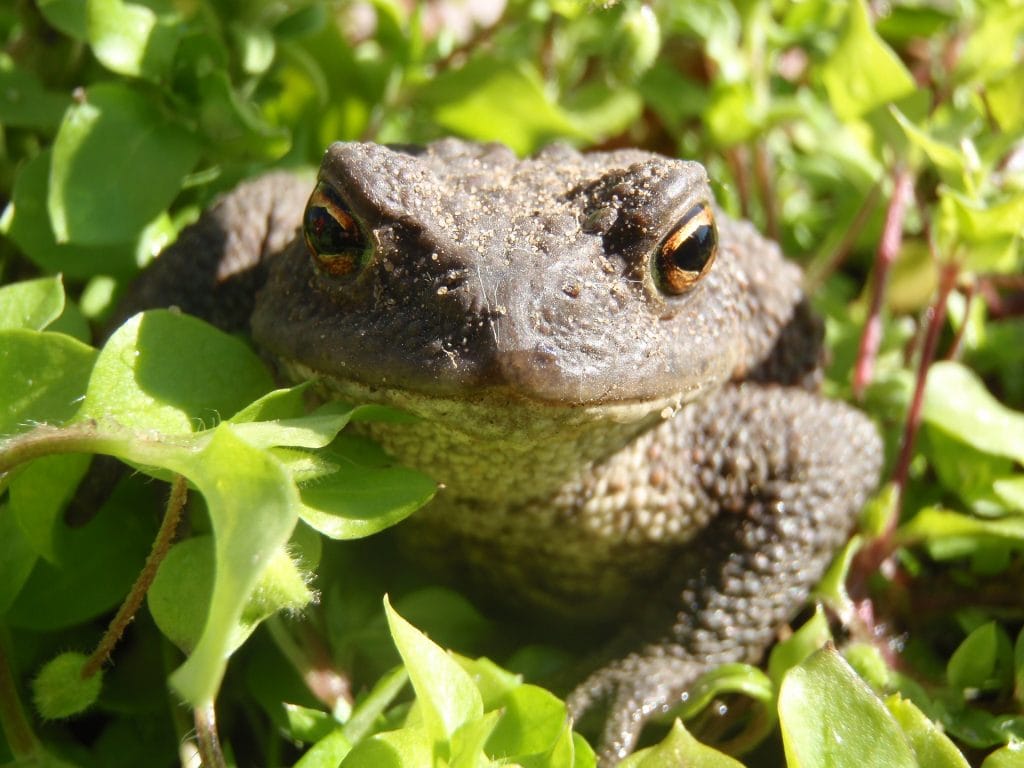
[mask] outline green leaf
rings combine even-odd
[[[573,122],[547,95],[542,78],[532,66],[525,61],[505,62],[494,58],[479,57],[457,70],[447,72],[435,78],[421,89],[418,99],[432,111],[433,118],[441,126],[460,135],[479,140],[501,141],[520,154],[526,154],[557,138],[584,139],[584,135]],[[497,114],[504,116],[500,121],[492,118]]]
[[[325,451],[320,455],[336,467],[333,473],[303,486],[301,490],[302,507],[299,513],[304,522],[330,538],[339,539],[351,539],[365,537],[398,523],[431,499],[436,491],[436,484],[420,472],[399,466],[376,467],[354,462],[341,454]]]
[[[73,626],[108,611],[120,603],[141,569],[155,532],[152,516],[125,513],[154,507],[153,495],[142,483],[121,483],[110,498],[87,524],[73,528],[57,519],[54,538],[54,563],[39,559],[4,621],[11,626],[40,631],[46,631]]]
[[[987,86],[985,93],[986,102],[993,117],[1001,129],[1008,134],[1019,135],[1024,128],[1024,99],[1020,99],[1020,94],[1024,92],[1024,67],[1017,66],[1012,68]]]
[[[914,92],[916,86],[912,77],[897,55],[881,39],[872,27],[869,10],[864,0],[857,0],[849,4],[846,22],[836,48],[821,70],[821,76],[830,101],[840,118],[847,120],[861,116],[882,105],[896,101]]]
[[[65,299],[62,281],[59,275],[20,282],[0,287],[0,329],[23,328],[39,331],[43,330],[63,312]]]
[[[619,768],[676,768],[683,765],[698,768],[742,768],[742,763],[700,742],[689,733],[680,721],[676,720],[666,738],[656,746],[641,750],[628,757],[619,764]]]
[[[996,496],[1009,508],[1019,512],[1024,512],[1024,476],[1016,476],[993,481],[993,490]]]
[[[248,25],[237,23],[230,27],[232,36],[241,52],[241,60],[243,71],[250,75],[259,75],[265,73],[273,62],[276,50],[275,38],[270,31],[262,27]]]
[[[137,315],[125,322],[110,338],[101,351],[90,381],[81,416],[99,419],[112,419],[123,426],[174,434],[203,429],[231,415],[271,388],[271,379],[259,358],[242,342],[190,316],[163,310],[155,310]]]
[[[914,754],[918,765],[930,768],[969,768],[969,763],[945,734],[910,701],[895,694],[886,699],[886,705],[902,729]]]
[[[895,674],[884,656],[878,647],[867,642],[856,641],[848,643],[844,648],[843,653],[844,658],[863,680],[875,690],[890,690],[896,687]]]
[[[345,737],[343,731],[339,728],[326,735],[307,750],[305,754],[295,763],[294,768],[337,768],[342,761],[352,750],[352,746]]]
[[[275,159],[286,153],[291,146],[290,132],[286,129],[270,124],[251,102],[237,92],[226,72],[220,69],[208,71],[200,66],[201,76],[197,84],[200,99],[199,124],[207,140],[217,144],[220,152],[236,157],[249,158]]]
[[[981,764],[981,768],[1019,768],[1024,762],[1024,741],[1014,741],[1009,744],[989,754]]]
[[[119,74],[157,80],[168,74],[179,37],[183,29],[175,15],[159,17],[153,10],[143,5],[115,0],[87,0],[87,30],[88,40],[97,58],[105,67]]]
[[[246,602],[241,621],[243,625],[255,627],[259,622],[280,611],[295,613],[303,609],[316,597],[307,584],[308,577],[284,547],[273,554],[267,562]]]
[[[38,0],[37,4],[40,11],[46,20],[58,30],[78,40],[84,40],[86,33],[86,25],[87,11],[86,4],[81,0]]]
[[[124,275],[135,269],[136,265],[134,242],[107,246],[91,246],[69,243],[56,243],[46,204],[52,152],[48,149],[28,161],[16,178],[10,202],[0,219],[0,230],[10,238],[26,256],[43,269],[52,272],[62,272],[67,277],[91,277],[96,271]]]
[[[766,115],[758,112],[759,100],[755,98],[752,84],[748,82],[739,82],[721,86],[715,89],[703,117],[708,130],[716,145],[725,148],[750,140],[762,126]]]
[[[392,636],[404,663],[417,696],[417,704],[427,732],[433,740],[443,743],[449,741],[454,733],[466,723],[483,715],[482,699],[471,677],[442,649],[397,614],[385,597],[385,611]]]
[[[450,749],[451,757],[449,761],[450,768],[474,768],[491,764],[484,752],[484,746],[503,713],[496,711],[488,712],[477,718],[468,721],[455,732],[451,739]]]
[[[372,730],[375,723],[405,687],[408,682],[408,676],[403,666],[397,666],[380,677],[368,694],[358,702],[344,726],[343,731],[347,740],[352,743],[359,743]]]
[[[224,672],[236,630],[246,605],[268,564],[289,538],[296,521],[297,495],[283,467],[266,453],[254,449],[234,434],[231,425],[225,423],[213,430],[211,439],[199,451],[169,458],[168,468],[187,476],[202,492],[208,508],[216,543],[216,574],[209,608],[202,634],[188,660],[170,678],[179,693],[194,706],[212,703]]]
[[[57,241],[87,244],[110,244],[131,240],[174,199],[198,158],[199,147],[193,136],[147,96],[119,83],[101,83],[88,88],[84,98],[67,110],[54,144],[47,206]]]
[[[855,535],[846,544],[840,552],[835,557],[821,580],[815,587],[812,594],[815,599],[820,599],[833,610],[837,612],[844,621],[852,620],[855,608],[846,588],[846,582],[856,554],[860,551],[863,541],[860,535]],[[778,684],[781,679],[772,674],[773,681]],[[875,500],[868,502],[867,508],[870,509]],[[880,494],[883,498],[888,494]]]
[[[426,729],[407,727],[401,730],[379,733],[359,743],[342,762],[340,768],[426,768],[435,766],[433,738]]]
[[[14,516],[7,505],[0,504],[0,620],[12,604],[30,575],[37,558],[36,552],[22,532]]]
[[[929,369],[922,416],[925,421],[959,440],[984,452],[1007,457],[1019,462],[1024,462],[1024,414],[1013,411],[1000,403],[991,395],[977,375],[962,365],[954,362],[938,362]]]
[[[167,553],[146,596],[147,605],[154,620],[161,633],[184,652],[189,653],[197,644],[208,612],[215,572],[214,543],[212,536],[195,536],[174,545]],[[236,647],[245,637],[244,633],[231,646]]]
[[[273,390],[258,398],[232,416],[230,420],[237,425],[249,422],[270,421],[295,418],[306,414],[305,399],[312,382],[305,382],[292,387]]]
[[[61,334],[20,329],[0,330],[0,437],[22,432],[32,423],[60,424],[72,417],[79,408],[81,398],[97,355],[96,350],[68,336]]]
[[[778,705],[787,764],[792,768],[808,768],[825,765],[840,768],[858,768],[865,765],[884,765],[890,768],[917,768],[917,763],[896,721],[884,705],[833,648],[823,648],[788,673],[781,686]]]
[[[564,703],[551,693],[537,686],[520,684],[509,691],[496,702],[494,708],[502,711],[503,715],[486,742],[486,753],[496,759],[538,754],[547,754],[553,749],[562,737],[567,718],[567,712]]]
[[[674,708],[673,712],[684,719],[689,719],[705,709],[717,696],[727,693],[740,693],[766,705],[774,702],[775,690],[769,677],[759,669],[747,664],[731,663],[722,665],[700,677],[692,687],[689,698],[682,704]]]
[[[63,514],[68,503],[72,498],[90,463],[89,457],[81,454],[43,456],[20,468],[11,481],[9,490],[10,498],[10,513],[18,522],[25,537],[31,544],[36,553],[53,562],[58,562],[57,543],[63,524]]]
[[[162,633],[183,651],[188,652],[196,647],[208,612],[216,574],[215,561],[215,540],[209,536],[197,536],[178,543],[168,552],[147,595],[147,603],[154,620]],[[275,553],[260,573],[259,578],[248,597],[243,612],[230,640],[230,650],[235,650],[245,641],[262,620],[281,610],[301,610],[313,597],[301,573],[283,548]]]
[[[579,89],[565,105],[567,117],[572,120],[580,132],[588,136],[591,141],[598,141],[605,137],[617,135],[625,131],[639,119],[643,110],[643,101],[637,92],[623,86],[613,87],[601,83]]]
[[[939,252],[962,260],[964,266],[974,271],[1014,272],[1019,269],[1018,258],[1021,236],[1020,223],[1024,218],[1024,193],[1014,192],[993,200],[979,200],[965,195],[952,188],[940,187],[940,192],[937,238]]]
[[[962,180],[966,171],[967,162],[963,153],[954,147],[933,137],[913,123],[895,106],[890,106],[891,113],[913,144],[917,146],[940,171],[944,171],[947,178]]]
[[[1019,68],[1021,58],[1019,41],[1024,29],[1024,8],[1016,4],[1001,0],[977,9],[975,18],[977,25],[971,32],[956,62],[956,74],[961,81],[984,81],[994,74],[1001,73],[1012,68]]]
[[[1007,686],[1012,666],[1012,647],[1009,639],[996,622],[992,621],[982,625],[971,632],[954,652],[947,665],[947,677],[951,685],[960,689],[992,690]]]
[[[822,607],[817,605],[813,616],[807,621],[788,638],[773,647],[769,657],[768,671],[771,679],[776,686],[780,684],[786,672],[799,664],[832,639],[827,618]]]
[[[45,89],[36,74],[16,67],[7,56],[0,56],[0,123],[7,128],[30,128],[51,131],[55,129],[70,101],[67,95]]]
[[[286,446],[310,448],[321,448],[329,444],[348,423],[355,409],[347,404],[334,401],[323,404],[312,413],[301,416],[252,422],[248,421],[255,405],[247,407],[241,415],[231,419],[236,425],[236,433],[255,447],[266,448],[276,446]],[[271,403],[260,399],[259,415],[264,418]],[[286,406],[291,400],[283,395],[281,403],[274,403],[273,407]]]
[[[922,508],[907,524],[898,529],[899,539],[906,542],[924,541],[929,543],[930,554],[939,559],[961,557],[976,551],[980,542],[991,542],[1007,544],[1017,549],[1024,549],[1024,517],[1011,516],[994,519],[981,519],[935,506]]]

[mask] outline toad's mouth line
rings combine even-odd
[[[372,384],[325,374],[295,360],[281,359],[277,362],[285,376],[295,382],[312,381],[316,390],[324,399],[345,401],[355,404],[373,404],[390,406],[424,419],[474,431],[498,431],[535,432],[540,436],[555,430],[563,431],[575,425],[581,426],[600,421],[624,425],[671,418],[686,404],[703,394],[703,389],[675,393],[661,398],[606,401],[577,401],[540,399],[514,390],[510,387],[492,387],[462,394],[441,394],[385,384]]]

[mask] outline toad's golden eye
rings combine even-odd
[[[692,289],[709,270],[716,256],[718,247],[718,235],[713,213],[709,203],[699,203],[690,209],[656,250],[654,257],[658,285],[664,292],[675,295],[681,295]]]
[[[329,275],[339,278],[354,277],[368,260],[369,249],[366,236],[346,204],[327,184],[319,183],[308,201],[303,220],[303,233],[308,250],[320,268]]]

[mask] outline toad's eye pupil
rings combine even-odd
[[[657,284],[664,292],[674,295],[684,294],[695,286],[709,270],[717,254],[718,238],[712,210],[708,203],[699,203],[689,210],[657,249],[654,256],[654,266]]]
[[[326,208],[312,205],[306,211],[306,231],[311,243],[319,255],[327,255],[336,254],[343,251],[347,248],[359,247],[361,238],[360,233],[345,229],[341,224]]]
[[[308,250],[320,270],[335,278],[355,277],[368,260],[369,252],[366,235],[341,197],[325,183],[319,183],[311,196],[304,215],[303,232]]]
[[[680,269],[692,272],[700,272],[705,266],[712,255],[714,249],[716,237],[712,226],[701,224],[681,244],[672,251],[670,258],[674,266]]]

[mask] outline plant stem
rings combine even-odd
[[[871,302],[869,312],[861,338],[853,380],[852,388],[855,399],[862,400],[867,384],[872,380],[874,365],[882,335],[882,323],[881,312],[890,270],[902,245],[902,230],[907,208],[913,192],[913,176],[907,168],[898,164],[893,173],[893,191],[887,211],[883,230],[877,250],[871,290]]]
[[[901,498],[906,484],[914,446],[920,426],[924,392],[929,368],[934,359],[939,336],[946,314],[949,295],[956,283],[960,266],[956,263],[946,263],[941,266],[940,273],[939,292],[929,312],[929,318],[924,343],[919,360],[914,392],[905,423],[901,448],[893,473],[893,480],[897,487]],[[893,524],[898,517],[894,515]]]
[[[7,655],[6,633],[0,631],[0,726],[9,749],[16,762],[39,755],[40,747],[39,742],[27,718],[16,686]]]
[[[86,679],[97,673],[109,657],[127,627],[131,623],[156,575],[157,570],[168,552],[179,523],[186,500],[188,488],[186,479],[179,474],[174,479],[162,522],[143,568],[115,616],[95,649],[83,667],[82,678]]]
[[[297,628],[302,633],[301,642],[297,643],[279,616],[274,615],[264,623],[278,648],[302,677],[310,691],[334,713],[341,706],[350,711],[354,703],[354,698],[351,692],[351,682],[345,674],[337,669],[322,639],[308,622],[300,622]]]
[[[87,421],[60,427],[42,425],[0,443],[0,480],[17,465],[45,456],[58,453],[94,453],[97,430],[95,422]]]
[[[216,725],[216,716],[214,707],[212,703],[194,709],[194,717],[198,748],[203,768],[228,768],[219,742]]]

